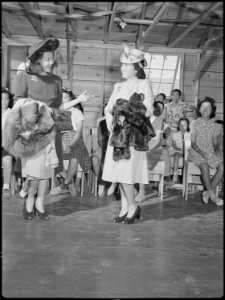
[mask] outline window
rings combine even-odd
[[[166,54],[150,54],[146,56],[147,64],[147,68],[145,68],[145,72],[150,79],[152,83],[153,93],[155,96],[160,93],[164,93],[167,97],[170,96],[171,92],[174,88],[180,89],[180,67],[181,57],[180,55]]]
[[[27,50],[28,47],[26,46],[9,46],[8,48],[9,74],[9,86],[10,92],[14,93],[15,90],[16,80],[17,71],[20,64],[25,61]]]

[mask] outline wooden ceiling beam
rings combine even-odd
[[[161,17],[168,6],[169,6],[170,2],[164,2],[155,16],[152,23],[147,29],[148,30],[143,31],[142,34],[141,40],[144,40],[146,38],[147,34],[150,34],[158,23]]]
[[[218,2],[210,4],[206,11],[204,12],[193,22],[191,24],[184,32],[168,45],[169,47],[173,47],[174,46],[181,40],[191,31],[205,18],[209,15],[209,13],[221,6],[222,2]]]
[[[73,19],[70,20],[71,24],[72,38],[73,42],[75,42],[77,38],[77,28],[76,30],[77,24],[77,20]],[[69,14],[73,14],[74,12],[73,2],[68,2],[69,10]]]
[[[223,32],[222,32],[217,36],[213,36],[211,35],[209,39],[207,39],[202,49],[202,51],[200,59],[198,68],[197,68],[194,80],[195,83],[199,78],[199,76],[203,65],[203,61],[205,57],[207,51],[210,43],[213,41],[220,39],[222,36],[223,38]]]
[[[205,28],[204,32],[201,37],[198,44],[197,48],[201,48],[203,47],[206,40],[209,39],[210,39],[211,36],[214,29],[211,25],[211,24],[215,24],[216,20],[215,18],[211,18],[210,25],[209,25]]]
[[[21,7],[24,12],[24,13],[32,25],[37,34],[40,39],[44,39],[45,36],[44,35],[41,25],[40,17],[39,16],[37,17],[32,14],[32,8],[29,3],[30,2],[19,2],[19,3]]]
[[[5,35],[6,38],[11,38],[12,35],[9,29],[4,15],[2,13],[2,30]]]
[[[181,18],[185,8],[185,5],[183,4],[181,4],[178,11],[175,23],[172,28],[169,34],[168,43],[167,41],[167,46],[171,43],[175,30],[177,27],[177,22],[176,24],[177,20],[179,20]]]
[[[136,37],[136,41],[135,43],[137,48],[139,48],[141,40],[140,41],[141,37],[141,36],[143,29],[144,26],[140,24],[138,28],[137,36]],[[144,2],[143,4],[141,13],[140,18],[142,20],[144,20],[146,16],[147,10],[148,7],[150,7],[146,4],[148,4],[148,2]],[[154,3],[152,2],[150,2],[150,5]]]
[[[108,3],[108,7],[112,12],[112,14],[111,15],[107,17],[105,25],[104,39],[104,43],[107,44],[109,42],[112,28],[112,25],[114,21],[115,15],[115,10],[117,2],[110,2],[112,3]]]

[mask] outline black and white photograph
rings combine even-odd
[[[74,298],[93,299],[222,298],[224,294],[224,158],[223,151],[224,135],[223,44],[223,2],[185,2],[179,1],[149,2],[70,2],[20,2],[2,1],[1,6],[2,31],[1,50],[2,73],[1,111],[2,157],[2,232],[2,270],[1,295],[5,298]]]

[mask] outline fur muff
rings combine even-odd
[[[73,128],[71,118],[71,111],[62,111],[58,109],[54,108],[52,108],[53,113],[52,116],[55,122],[56,127],[57,131],[62,131],[73,130]]]
[[[124,99],[119,99],[117,100],[113,110],[113,125],[114,123],[112,134],[110,141],[110,145],[114,147],[113,158],[114,160],[125,159],[130,159],[130,152],[129,147],[134,146],[135,150],[140,151],[145,151],[149,150],[148,143],[152,137],[155,137],[155,132],[149,119],[149,118],[145,116],[146,108],[144,104],[143,105],[144,95],[135,93],[130,97],[129,101]],[[120,115],[125,117],[123,124],[120,123]]]
[[[31,157],[44,148],[55,138],[56,132],[56,128],[55,123],[52,117],[52,111],[47,105],[43,104],[41,105],[33,100],[29,98],[19,106],[14,107],[9,114],[4,126],[2,146],[6,150],[11,154],[16,157],[26,158],[27,157]]]

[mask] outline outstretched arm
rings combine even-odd
[[[87,91],[86,89],[85,91],[78,96],[79,97],[66,103],[61,104],[60,109],[63,110],[67,110],[78,104],[78,103],[85,102],[91,97],[96,97],[92,95],[90,95]]]

